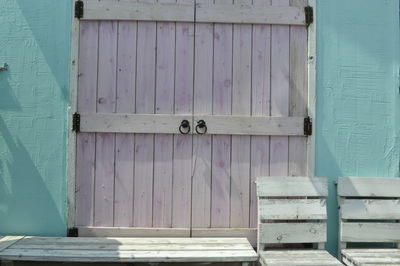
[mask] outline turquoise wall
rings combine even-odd
[[[0,0],[0,65],[7,61],[10,70],[0,73],[0,234],[64,235],[66,231],[66,145],[67,141],[66,120],[67,116],[70,27],[70,0]]]
[[[337,251],[337,209],[334,183],[338,176],[379,176],[384,177],[399,176],[400,160],[400,133],[399,55],[399,0],[318,0],[317,47],[317,114],[316,151],[316,175],[330,177],[329,221],[328,250],[335,255]]]
[[[64,235],[66,230],[66,171],[67,113],[71,0],[0,0],[0,64],[7,62],[10,66],[9,71],[0,73],[0,234]],[[331,196],[329,204],[329,251],[336,253],[337,212],[334,182],[338,176],[399,176],[400,161],[399,60],[399,0],[318,0],[317,90],[316,175],[329,177],[331,181],[330,188]]]

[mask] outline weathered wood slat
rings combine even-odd
[[[225,238],[205,237],[194,238],[184,237],[155,237],[140,237],[136,238],[120,237],[79,237],[78,241],[77,238],[53,237],[52,238],[46,237],[26,237],[18,244],[27,245],[42,245],[55,243],[56,244],[73,244],[77,242],[77,240],[80,244],[107,245],[113,245],[117,243],[121,245],[141,244],[145,245],[154,244],[208,244],[212,243],[229,244],[235,245],[236,244],[245,244],[249,242],[244,238],[237,238],[229,237]]]
[[[192,237],[204,238],[205,237],[243,237],[247,238],[251,245],[255,247],[257,243],[257,229],[249,228],[251,229],[245,228],[193,228],[192,231]]]
[[[341,206],[341,213],[342,219],[367,219],[365,220],[382,219],[388,220],[391,219],[400,219],[400,200],[385,200],[357,199],[342,199]]]
[[[136,2],[128,0],[84,0],[84,15],[82,20],[127,20],[150,21],[169,21],[194,22],[194,4],[180,3],[140,2]]]
[[[281,177],[261,177],[257,178],[257,191],[259,197],[288,197],[286,196],[295,197],[325,197],[328,195],[327,182],[327,178],[321,177],[317,177],[313,178],[309,177],[291,177],[283,176]]]
[[[268,243],[317,243],[326,242],[326,229],[327,231],[326,223],[261,223],[259,226],[259,242],[263,244]]]
[[[298,251],[290,250],[288,251],[264,251],[259,253],[260,257],[260,261],[262,265],[283,266],[299,265],[306,266],[313,265],[317,266],[332,265],[338,266],[343,265],[326,251],[318,250],[302,250]]]
[[[273,117],[229,115],[195,115],[195,122],[202,120],[206,122],[208,130],[207,131],[208,134],[226,134],[228,133],[232,135],[261,135],[266,136],[270,135],[293,136],[300,136],[304,135],[304,117]]]
[[[341,241],[344,242],[400,242],[400,223],[358,223],[342,222],[340,226],[341,226]]]
[[[5,237],[0,237],[0,252],[10,247],[15,244],[19,241],[23,239],[25,237],[23,236],[3,236]]]
[[[306,25],[304,9],[299,7],[279,6],[267,6],[269,7],[262,6],[255,6],[250,3],[229,5],[230,4],[214,4],[198,3],[196,6],[196,22],[232,23],[251,24],[270,24],[293,25]]]
[[[400,265],[400,249],[344,249],[340,251],[343,256],[343,260],[354,265],[360,266],[367,265]]]
[[[342,177],[338,179],[338,195],[342,197],[400,197],[400,178],[383,178],[385,177],[377,178],[351,177]]]
[[[79,231],[79,236],[86,237],[146,237],[190,237],[190,228],[150,228],[128,227],[94,227],[88,226],[90,227],[78,227]]]
[[[279,220],[323,220],[327,219],[326,208],[326,199],[260,199],[259,203],[259,207],[260,213],[259,215],[260,219]]]

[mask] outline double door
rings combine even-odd
[[[307,137],[304,130],[307,113],[307,25],[298,18],[304,15],[305,1],[267,0],[240,1],[224,0],[198,0],[196,4],[190,0],[139,1],[85,0],[80,24],[78,104],[80,123],[76,146],[76,205],[75,222],[77,226],[88,227],[171,228],[186,229],[193,235],[215,235],[216,231],[231,228],[248,230],[257,227],[257,206],[254,181],[257,176],[305,175],[307,167]],[[288,23],[276,14],[279,10]]]

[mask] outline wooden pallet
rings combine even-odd
[[[243,265],[249,265],[249,263],[257,260],[258,257],[246,238],[109,238],[76,238],[54,237],[38,237],[8,236],[0,239],[0,260],[9,261],[20,261],[83,262],[182,262],[190,263],[203,262],[239,262]]]

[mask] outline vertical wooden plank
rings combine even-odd
[[[96,155],[95,198],[95,226],[113,226],[114,208],[114,170],[115,134],[101,133],[96,134]],[[116,80],[117,48],[117,22],[99,22],[99,44],[98,79],[97,104],[97,112],[115,112],[116,100]]]
[[[253,25],[252,67],[252,116],[270,116],[270,81],[271,83],[270,74],[271,74],[270,69],[271,56],[270,52],[271,46],[271,25]],[[255,182],[257,177],[269,175],[269,136],[251,136],[251,191],[250,202],[250,227],[255,228],[258,226],[258,220],[257,215],[258,211],[257,203],[256,186]],[[253,0],[253,5],[271,5],[271,0]]]
[[[132,206],[133,202],[134,154],[134,134],[116,134],[115,174],[114,218],[114,226],[119,226],[123,227],[132,226],[133,220],[133,210]],[[117,83],[117,112],[122,113],[135,113],[135,107],[136,58],[136,44],[137,22],[119,22],[118,29],[118,60]]]
[[[206,228],[210,227],[211,203],[211,141],[212,137],[209,135],[195,135],[193,138],[193,169],[192,200],[192,227],[197,228]],[[195,69],[194,92],[194,112],[195,116],[201,114],[212,114],[212,99],[213,77],[213,24],[209,23],[197,23],[195,31]],[[213,0],[198,0],[197,3],[213,3]]]
[[[290,112],[289,116],[307,116],[308,97],[307,84],[307,40],[308,30],[306,26],[290,26]],[[307,167],[307,137],[289,137],[289,175],[296,176],[302,176],[306,175]],[[307,0],[291,0],[289,4],[297,6],[307,6]]]
[[[190,227],[191,216],[192,160],[192,155],[193,139],[191,135],[174,135],[173,180],[173,212],[172,227],[185,228]],[[194,45],[194,25],[191,23],[176,23],[176,62],[175,85],[175,114],[193,114],[193,89]],[[177,0],[181,3],[193,3],[193,0]],[[193,125],[191,120],[191,125],[193,130]]]
[[[289,36],[289,26],[273,25],[271,31],[271,116],[289,116]],[[280,176],[284,176],[288,174],[288,136],[273,136],[270,140],[270,175]],[[272,5],[286,6],[289,5],[289,0],[272,0]]]
[[[133,209],[134,215],[134,227],[152,227],[153,189],[154,134],[135,134],[135,152],[134,205]],[[136,113],[141,114],[150,114],[154,113],[156,69],[156,22],[138,22],[137,47],[137,71],[136,82],[137,86],[136,91]]]
[[[154,177],[153,216],[153,227],[172,227],[172,178],[173,174],[172,170],[173,150],[173,136],[166,134],[155,134],[154,165]],[[175,23],[159,22],[157,25],[157,34],[156,91],[156,113],[163,114],[173,114],[174,110],[174,92],[175,52]],[[175,2],[175,0],[159,0],[159,2]]]
[[[231,161],[231,136],[224,135],[213,136],[212,142],[212,177],[211,208],[211,227],[230,227],[230,199],[231,169],[230,165]],[[232,83],[232,24],[214,24],[214,69],[213,100],[213,114],[226,115],[231,115]],[[215,3],[226,4],[232,3],[232,0],[215,0]]]
[[[94,206],[94,178],[95,156],[95,134],[91,133],[79,133],[77,136],[76,161],[76,187],[75,191],[76,203],[76,225],[81,226],[89,226],[93,225]],[[98,22],[94,21],[92,22],[86,21],[81,23],[80,28],[80,48],[79,68],[78,91],[78,112],[96,112],[97,74],[98,46]]]
[[[231,189],[230,226],[236,228],[245,228],[249,226],[250,192],[250,136],[232,136],[231,167]],[[232,77],[233,81],[232,86],[232,115],[245,115],[249,116],[251,113],[251,64],[252,42],[251,38],[252,32],[252,25],[235,24],[233,27],[233,70]],[[252,4],[252,0],[234,0],[234,4]]]

